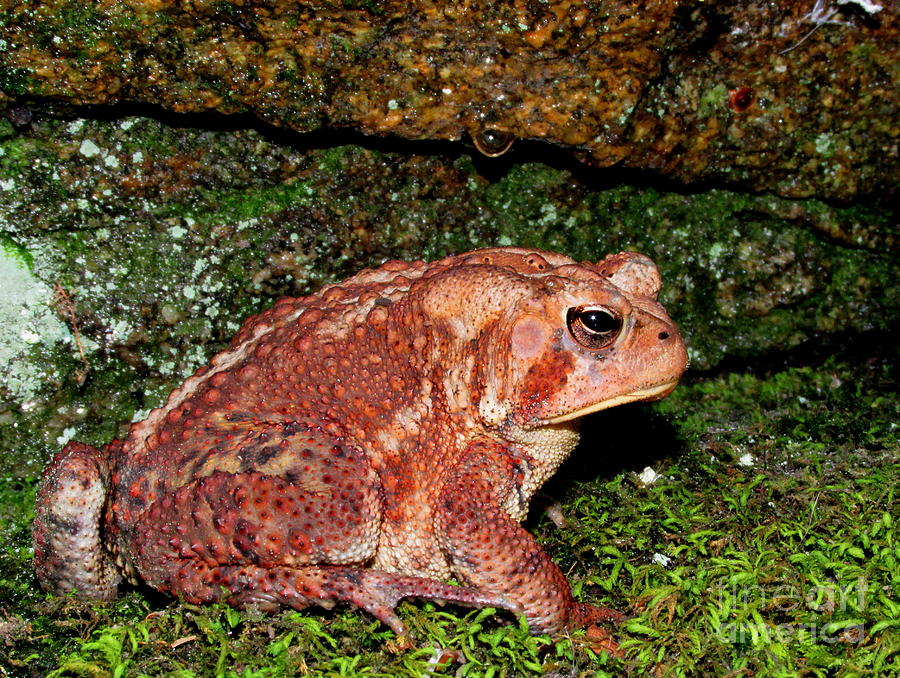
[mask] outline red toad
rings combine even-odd
[[[268,311],[248,319],[232,343],[170,395],[166,404],[131,426],[127,438],[98,449],[72,441],[46,467],[39,492],[34,534],[36,576],[45,590],[95,599],[112,599],[123,577],[196,603],[223,600],[240,605],[304,607],[346,601],[369,611],[400,635],[406,631],[393,609],[400,598],[414,597],[502,607],[525,615],[533,634],[582,627],[604,617],[605,610],[574,601],[565,576],[520,524],[532,495],[576,446],[578,420],[588,413],[628,402],[661,398],[672,390],[689,362],[678,329],[656,300],[661,281],[656,266],[644,255],[625,252],[594,263],[578,263],[560,254],[517,248],[495,248],[453,256],[432,263],[392,261],[304,298],[283,298]],[[452,576],[464,586],[443,583]]]

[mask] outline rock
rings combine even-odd
[[[11,417],[12,425],[0,428],[0,445],[15,447],[39,469],[45,458],[29,445],[54,450],[87,421],[104,422],[98,441],[116,436],[116,424],[158,403],[176,385],[231,339],[244,318],[270,305],[280,295],[301,295],[387,258],[429,259],[482,246],[515,244],[563,251],[579,259],[597,260],[609,252],[636,248],[659,263],[664,280],[663,303],[683,329],[695,371],[748,363],[813,339],[895,328],[900,318],[895,214],[881,207],[838,207],[810,199],[803,201],[717,189],[695,194],[624,185],[602,188],[599,171],[554,168],[541,164],[516,164],[495,176],[496,161],[473,154],[450,157],[378,151],[354,146],[304,150],[252,129],[196,129],[133,116],[113,120],[59,119],[36,114],[25,129],[0,121],[0,237],[7,260],[0,351],[9,367],[0,381],[0,420]],[[20,430],[41,431],[20,445]]]
[[[815,196],[844,200],[875,193],[895,193],[898,169],[898,8],[891,3],[818,1],[815,6],[754,1],[721,3],[613,0],[587,5],[561,0],[544,3],[483,4],[426,2],[345,3],[320,7],[253,0],[242,2],[132,0],[126,3],[64,1],[5,3],[0,29],[0,85],[7,107],[60,99],[74,104],[151,103],[179,112],[248,113],[279,126],[303,132],[339,127],[409,139],[468,139],[491,155],[502,150],[510,139],[565,146],[590,166],[620,165],[653,170],[685,182],[715,180],[792,197]]]

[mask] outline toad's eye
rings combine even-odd
[[[578,343],[589,349],[600,349],[605,348],[612,344],[618,336],[622,328],[622,319],[613,310],[600,306],[582,306],[570,308],[567,313],[567,322],[569,330]]]

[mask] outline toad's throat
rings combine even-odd
[[[638,401],[657,399],[667,395],[678,383],[677,379],[665,383],[641,389],[599,402],[578,410],[542,421],[542,425],[552,425],[580,418],[588,414],[620,405]]]

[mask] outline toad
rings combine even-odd
[[[269,310],[247,320],[232,342],[119,440],[100,449],[70,441],[43,472],[34,527],[34,565],[39,582],[48,591],[101,600],[113,598],[123,580],[145,584],[194,604],[223,600],[236,605],[307,607],[343,601],[364,608],[402,636],[406,629],[393,610],[400,598],[415,597],[475,606],[496,606],[525,615],[531,633],[557,633],[608,618],[610,612],[575,600],[564,575],[521,524],[532,496],[576,446],[579,420],[587,414],[629,402],[658,399],[670,393],[689,362],[679,331],[657,300],[661,277],[651,259],[630,251],[583,264],[556,253],[518,248],[493,248],[448,257],[431,263],[392,261],[303,298],[282,298]]]

